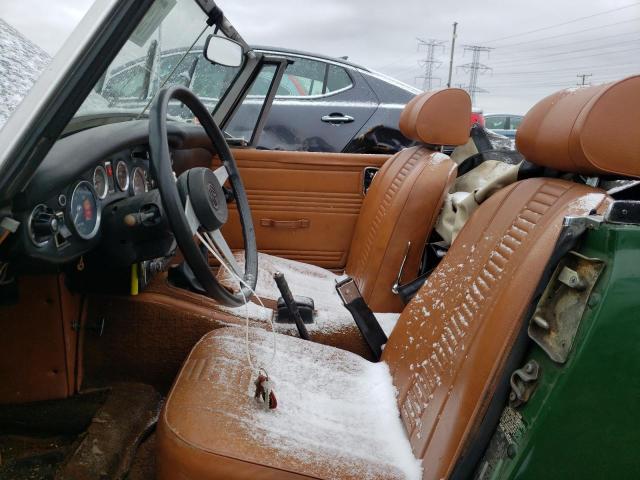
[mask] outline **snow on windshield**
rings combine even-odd
[[[42,71],[50,61],[51,57],[39,47],[29,40],[4,20],[0,19],[0,130],[9,117],[30,90]]]

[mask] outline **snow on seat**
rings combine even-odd
[[[334,310],[336,306],[343,307],[335,288],[335,283],[339,276],[326,269],[313,265],[286,259],[262,253],[258,253],[258,278],[255,290],[256,294],[262,298],[275,301],[281,296],[273,278],[274,273],[279,272],[283,273],[294,295],[314,298],[316,307],[319,311]],[[238,289],[238,284],[225,269],[221,268],[216,278],[224,285],[233,289]],[[239,251],[234,254],[239,266],[244,269],[244,251]]]
[[[218,306],[222,310],[242,318],[248,314],[250,319],[266,324],[274,313],[275,303],[281,295],[273,279],[273,273],[280,272],[284,274],[294,295],[310,297],[315,301],[315,322],[306,326],[310,332],[319,331],[329,334],[339,331],[351,332],[355,326],[352,316],[344,306],[335,289],[335,283],[340,276],[320,267],[262,253],[258,253],[258,277],[255,292],[265,303],[265,308],[253,302],[247,306],[235,307]],[[375,313],[385,332],[389,335],[396,323],[400,313]],[[221,268],[218,273],[217,278],[222,284],[234,290],[238,290],[238,283],[230,277],[227,271]],[[294,324],[276,324],[277,330],[283,333],[298,334]],[[234,253],[239,266],[244,269],[244,251]]]
[[[421,477],[420,462],[414,458],[407,436],[401,423],[391,376],[385,363],[371,363],[352,353],[282,335],[277,335],[277,358],[268,371],[275,384],[278,406],[276,410],[264,411],[253,398],[255,378],[248,369],[243,329],[222,328],[208,334],[196,345],[184,365],[168,398],[159,423],[158,479],[316,478],[365,479],[416,479]],[[253,358],[266,365],[272,356],[272,333],[257,329],[251,332],[251,349]]]

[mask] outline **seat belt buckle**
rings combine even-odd
[[[351,303],[359,298],[363,298],[355,282],[352,277],[348,277],[338,282],[337,282],[335,287],[344,305],[352,304]]]
[[[373,313],[362,296],[355,282],[351,277],[350,277],[336,283],[336,290],[342,301],[345,307],[351,314],[364,339],[371,351],[374,359],[378,362],[381,358],[383,345],[388,341],[387,337]]]

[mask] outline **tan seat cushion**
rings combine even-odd
[[[352,317],[343,305],[335,289],[335,283],[338,276],[330,271],[317,266],[261,253],[258,254],[258,278],[255,290],[256,294],[262,299],[266,309],[251,305],[251,318],[258,320],[267,320],[273,313],[277,299],[281,296],[272,275],[277,272],[283,273],[294,296],[304,296],[313,298],[316,312],[315,323],[308,326],[312,330],[322,330],[325,334],[352,327],[353,323]],[[224,285],[235,290],[238,290],[238,283],[231,278],[227,271],[221,268],[218,273],[217,278]],[[232,308],[221,306],[221,309],[240,317],[244,316],[246,310],[244,306]],[[244,251],[238,251],[235,255],[239,265],[243,268],[244,264]],[[285,325],[280,325],[284,331],[288,330]],[[295,327],[291,326],[290,330],[294,331]]]
[[[277,357],[269,373],[276,383],[278,409],[266,412],[253,400],[254,379],[247,367],[243,329],[231,327],[216,330],[205,336],[194,348],[179,374],[159,420],[158,435],[158,479],[238,479],[291,478],[390,479],[421,478],[419,462],[414,458],[400,419],[390,374],[385,363],[371,363],[349,352],[282,335],[277,336]],[[268,361],[272,353],[272,337],[267,331],[257,330],[251,332],[253,356],[261,361]]]

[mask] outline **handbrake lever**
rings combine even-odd
[[[296,324],[300,337],[306,340],[310,339],[309,335],[298,308],[298,306],[293,297],[283,273],[277,271],[273,276],[278,288],[291,316]]]

